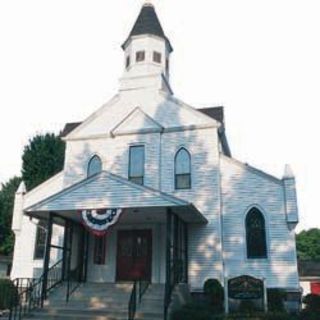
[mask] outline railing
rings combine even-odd
[[[139,280],[138,283],[139,291],[138,289],[139,295],[139,303],[141,303],[143,295],[144,295],[148,288],[150,284],[150,281],[148,280]]]
[[[135,315],[137,308],[138,303],[140,304],[143,296],[147,290],[150,284],[150,280],[143,280],[139,279],[141,280],[136,280],[134,281],[132,290],[131,295],[129,300],[128,313],[128,320],[133,320],[135,319]]]
[[[128,312],[128,320],[134,320],[137,306],[137,281],[138,280],[134,281],[134,282],[131,294],[129,301]]]
[[[66,302],[68,303],[73,292],[79,287],[81,283],[81,278],[82,266],[80,263],[75,269],[69,272],[69,274],[67,278],[67,285]]]
[[[164,319],[166,320],[167,319],[169,306],[171,302],[172,293],[174,289],[174,288],[179,282],[183,281],[183,263],[181,260],[177,259],[173,261],[172,265],[169,271],[168,276],[166,280],[165,287],[164,308]]]
[[[43,307],[44,300],[49,292],[60,283],[62,282],[62,260],[58,261],[58,262],[48,269],[46,276],[47,276],[47,284],[45,288],[44,282],[45,278],[45,273],[39,279],[29,278],[20,278],[13,280],[14,288],[12,296],[11,294],[11,299],[9,316],[9,320],[19,320],[23,317],[29,314],[34,309]]]

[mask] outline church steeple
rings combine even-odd
[[[160,37],[166,41],[170,51],[170,52],[174,51],[168,38],[166,37],[154,7],[152,3],[146,2],[143,6],[137,19],[127,39],[122,46],[124,50],[129,39],[134,36],[145,35],[154,35]]]
[[[150,2],[146,2],[143,6],[127,39],[122,46],[125,54],[125,70],[122,83],[123,84],[122,89],[126,90],[130,81],[130,89],[135,86],[133,79],[139,78],[140,84],[142,78],[149,78],[156,75],[162,76],[169,87],[169,79],[170,69],[169,71],[170,62],[169,64],[170,55],[173,50],[169,40],[166,36],[164,32],[154,7]],[[148,85],[144,80],[144,86]]]

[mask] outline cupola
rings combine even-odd
[[[154,7],[150,2],[146,2],[143,6],[133,27],[128,37],[122,46],[125,54],[124,64],[125,64],[124,78],[149,76],[157,74],[164,76],[166,81],[169,82],[170,66],[170,55],[173,50],[169,40],[166,36],[164,32]]]

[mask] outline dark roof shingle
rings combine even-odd
[[[61,133],[60,132],[60,136],[61,138],[66,136],[72,131],[78,127],[82,122],[75,122],[71,123],[66,123]]]
[[[149,4],[145,4],[142,8],[138,17],[127,39],[124,43],[122,47],[123,49],[130,37],[139,35],[143,35],[148,34],[155,35],[166,40],[168,44],[171,51],[173,51],[171,44],[167,37],[166,37],[160,22],[153,5]]]
[[[222,124],[224,127],[224,109],[221,105],[220,107],[218,107],[202,108],[197,110],[216,120]]]

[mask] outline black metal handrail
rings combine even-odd
[[[67,283],[66,302],[68,303],[72,294],[73,294],[75,290],[79,287],[81,283],[81,278],[82,266],[80,263],[76,268],[70,271],[67,277]]]
[[[147,290],[150,284],[150,280],[144,280],[140,279],[134,281],[132,290],[129,301],[128,310],[128,320],[134,320],[137,308],[138,303],[140,304],[143,296]]]
[[[143,295],[144,295],[148,288],[150,284],[150,281],[148,280],[139,280],[138,283],[139,291],[138,289],[139,295],[139,303],[141,303]]]
[[[182,260],[178,259],[175,259],[172,261],[172,265],[168,273],[165,285],[164,309],[164,319],[167,319],[169,306],[171,302],[172,294],[173,291],[175,287],[178,283],[182,282],[183,278],[183,264]]]
[[[129,301],[128,312],[128,320],[134,320],[137,307],[137,281],[138,280],[134,281],[132,290]]]
[[[23,317],[27,315],[33,310],[37,308],[43,308],[43,303],[45,298],[52,289],[62,282],[62,260],[59,261],[49,268],[46,274],[41,275],[41,277],[37,279],[33,278],[18,278],[13,280],[14,288],[13,292],[11,296],[10,309],[9,316],[9,320],[19,320]],[[45,275],[47,278],[47,285],[48,286],[44,287],[44,283]]]

